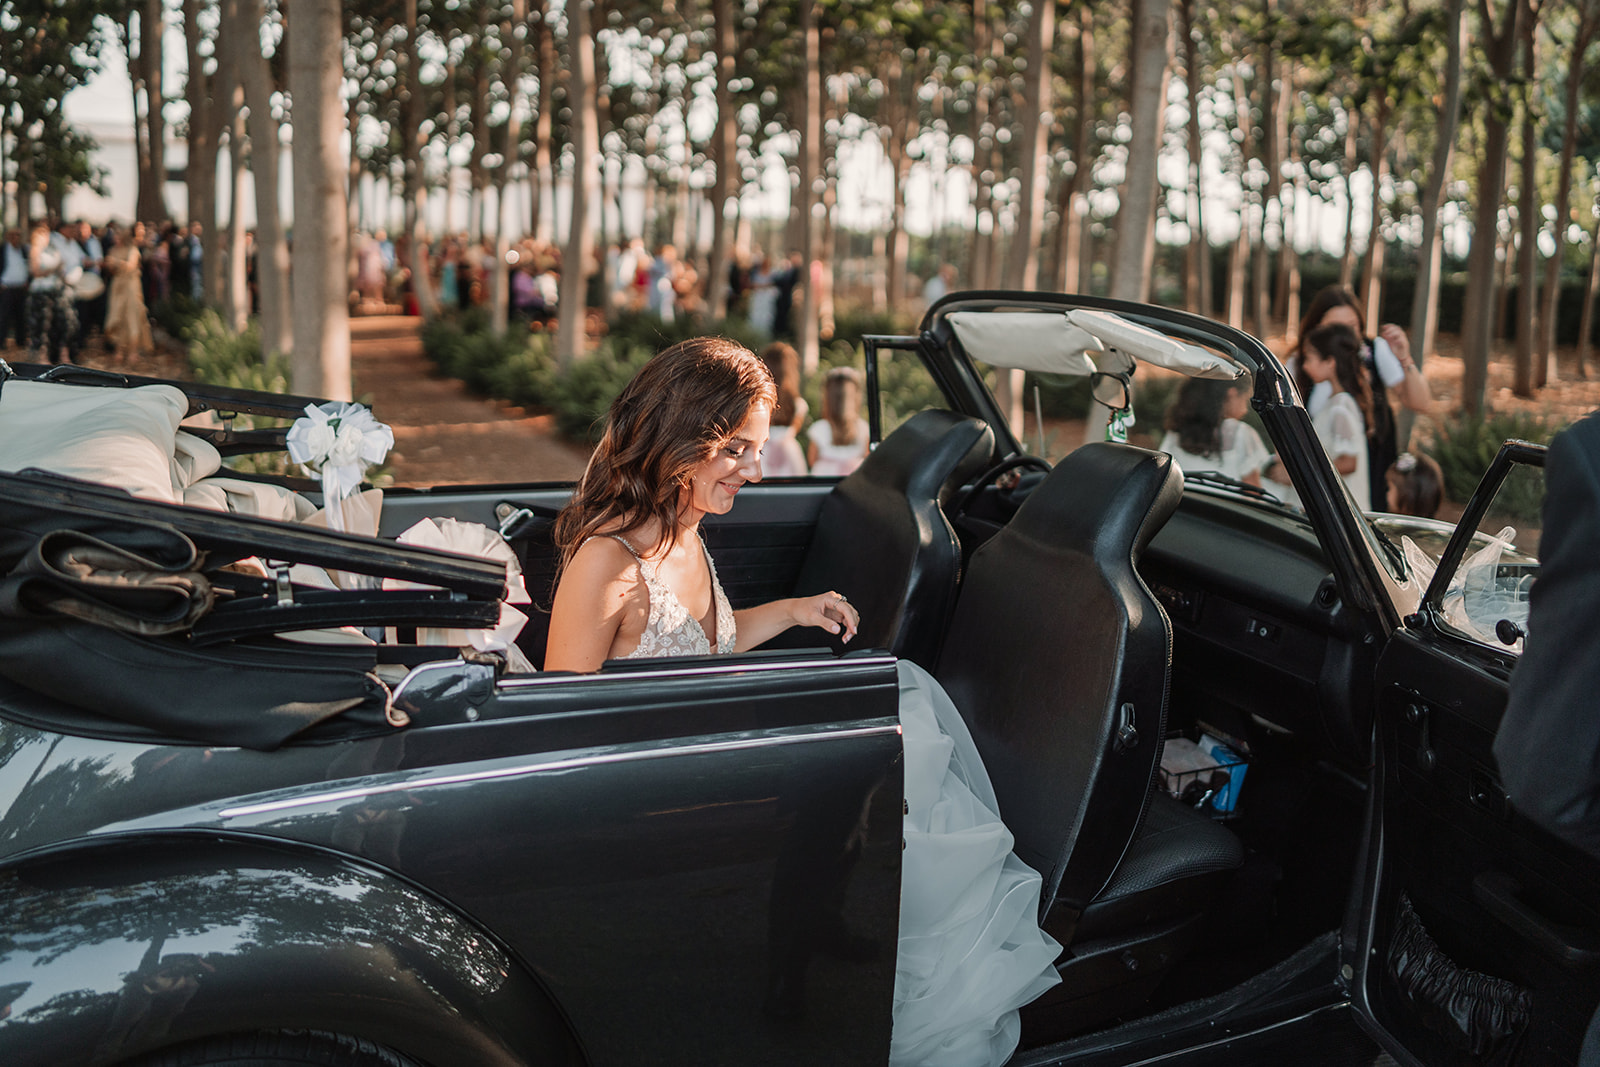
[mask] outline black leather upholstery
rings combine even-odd
[[[1179,503],[1183,477],[1167,455],[1117,444],[1091,443],[1068,456],[1036,487],[1007,526],[973,555],[936,674],[970,726],[996,792],[1002,816],[1016,838],[1016,853],[1044,876],[1042,912],[1056,905],[1076,914],[1086,908],[1111,878],[1135,837],[1149,798],[1164,733],[1171,641],[1168,618],[1134,569],[1139,554]],[[1124,707],[1133,733],[1117,736]]]
[[[859,610],[862,624],[851,648],[882,647],[931,669],[956,597],[961,561],[960,544],[940,505],[989,464],[993,450],[993,432],[983,421],[942,410],[927,410],[914,415],[872,451],[858,469],[840,481],[825,500],[793,593],[803,597],[834,589],[846,595]],[[806,644],[816,644],[819,631],[804,631]]]
[[[1244,849],[1238,838],[1225,827],[1158,790],[1132,844],[1106,886],[1078,919],[1074,936],[1077,942],[1114,935],[1157,922],[1206,911],[1223,885],[1244,861]]]

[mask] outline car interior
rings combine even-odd
[[[1370,698],[1347,683],[1368,651],[1338,596],[1318,542],[1304,521],[1255,509],[1222,493],[1189,490],[1165,455],[1122,444],[1092,444],[1009,490],[992,483],[992,430],[979,420],[933,409],[913,416],[881,442],[857,471],[835,483],[776,483],[752,487],[730,515],[707,519],[703,532],[734,607],[836,587],[862,608],[863,630],[853,649],[885,648],[933,670],[972,727],[1021,857],[1046,875],[1045,929],[1068,947],[1058,966],[1066,980],[1025,1012],[1024,1042],[1041,1044],[1223,992],[1322,940],[1340,925],[1353,877],[1367,791],[1362,738]],[[1224,738],[1250,765],[1242,801],[1225,813],[1181,802],[1164,783],[1160,762],[1165,739]],[[550,532],[558,501],[519,504],[507,529],[536,607],[550,602],[555,564]],[[535,609],[520,641],[534,663],[542,654],[541,614]],[[782,645],[815,648],[826,635],[790,631]]]

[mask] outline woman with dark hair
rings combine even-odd
[[[860,414],[863,378],[854,367],[841,366],[831,369],[825,376],[822,393],[823,418],[813,423],[808,430],[808,457],[812,475],[842,477],[852,472],[863,462],[870,446],[870,426]]]
[[[553,605],[546,668],[593,671],[608,658],[745,651],[798,624],[852,637],[859,621],[854,608],[838,593],[774,602],[734,613],[728,605],[697,529],[703,515],[727,513],[743,485],[761,480],[760,454],[767,441],[776,392],[770,373],[752,353],[730,340],[702,337],[681,343],[653,357],[613,402],[608,425],[571,500],[556,522],[555,535],[563,566]]]
[[[1306,339],[1317,327],[1340,324],[1350,327],[1362,340],[1361,356],[1371,382],[1372,410],[1368,422],[1370,430],[1368,463],[1370,500],[1381,500],[1385,493],[1384,475],[1398,454],[1398,436],[1394,410],[1389,396],[1391,389],[1406,408],[1425,414],[1431,410],[1432,398],[1430,387],[1410,354],[1408,335],[1394,323],[1381,326],[1376,337],[1367,339],[1364,316],[1354,294],[1344,286],[1332,285],[1321,289],[1313,298],[1302,319],[1295,348],[1290,352],[1290,361],[1302,399],[1314,419],[1332,395],[1326,386],[1310,381],[1300,364],[1300,356]]]
[[[697,530],[703,516],[728,512],[742,486],[761,480],[760,456],[778,394],[772,376],[756,356],[731,340],[701,338],[668,348],[646,364],[612,404],[607,429],[554,533],[563,564],[552,610],[546,670],[595,671],[609,658],[727,653],[748,650],[793,625],[816,626],[851,639],[859,622],[855,608],[837,591],[731,611]],[[1010,851],[1014,841],[987,800],[993,792],[960,714],[931,675],[904,660],[899,664],[900,718],[904,741],[905,814],[900,924],[890,1061],[892,1067],[993,1067],[1008,1060],[1020,1037],[1018,1009],[1060,980],[1053,965],[1061,947],[1037,928],[1041,879]],[[780,967],[767,1009],[780,1017],[799,1010],[788,971]]]
[[[1372,414],[1376,405],[1361,352],[1362,341],[1353,328],[1339,323],[1318,328],[1302,339],[1299,369],[1313,386],[1326,383],[1330,398],[1311,421],[1330,458],[1362,511],[1371,510],[1371,482],[1368,469]],[[1268,476],[1289,486],[1289,479],[1282,464],[1275,464]]]
[[[1214,471],[1255,486],[1260,486],[1260,470],[1270,456],[1255,430],[1241,421],[1248,408],[1250,389],[1248,380],[1226,381],[1190,378],[1185,380],[1165,416],[1164,427],[1167,431],[1158,450],[1169,453],[1184,471]]]
[[[1443,498],[1443,475],[1438,463],[1426,454],[1406,452],[1400,455],[1386,473],[1386,509],[1392,513],[1431,518],[1436,516]]]
[[[800,392],[800,363],[798,354],[793,346],[781,341],[770,344],[762,350],[760,357],[775,381],[777,397],[772,416],[771,435],[762,460],[764,477],[786,477],[805,476],[808,472],[806,458],[798,440],[799,431],[809,413],[809,405]]]

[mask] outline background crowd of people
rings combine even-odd
[[[20,228],[8,228],[0,254],[0,350],[11,348],[25,352],[31,360],[55,364],[77,362],[87,344],[102,336],[114,362],[122,362],[153,347],[148,309],[176,294],[199,302],[203,288],[203,257],[200,224],[184,228],[169,221],[158,227],[109,223],[98,229],[87,221],[38,220],[25,236]]]
[[[1286,360],[1323,446],[1360,508],[1431,517],[1440,509],[1443,481],[1438,464],[1428,456],[1400,451],[1395,403],[1421,414],[1432,410],[1432,391],[1411,356],[1405,331],[1386,323],[1371,337],[1354,294],[1339,285],[1318,291],[1304,317]],[[1248,383],[1188,379],[1165,415],[1162,448],[1189,470],[1211,470],[1259,487],[1263,476],[1275,483],[1271,491],[1295,504],[1299,499],[1282,464],[1271,458],[1257,431],[1244,422],[1250,393]]]

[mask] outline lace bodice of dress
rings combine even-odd
[[[623,658],[643,658],[713,654],[711,643],[699,620],[693,617],[670,588],[659,576],[656,564],[643,558],[627,540],[619,535],[611,534],[636,560],[648,593],[649,611],[647,622],[637,647]],[[736,626],[733,612],[718,579],[714,563],[702,540],[701,546],[711,578],[715,606],[716,654],[731,654],[736,645]]]

